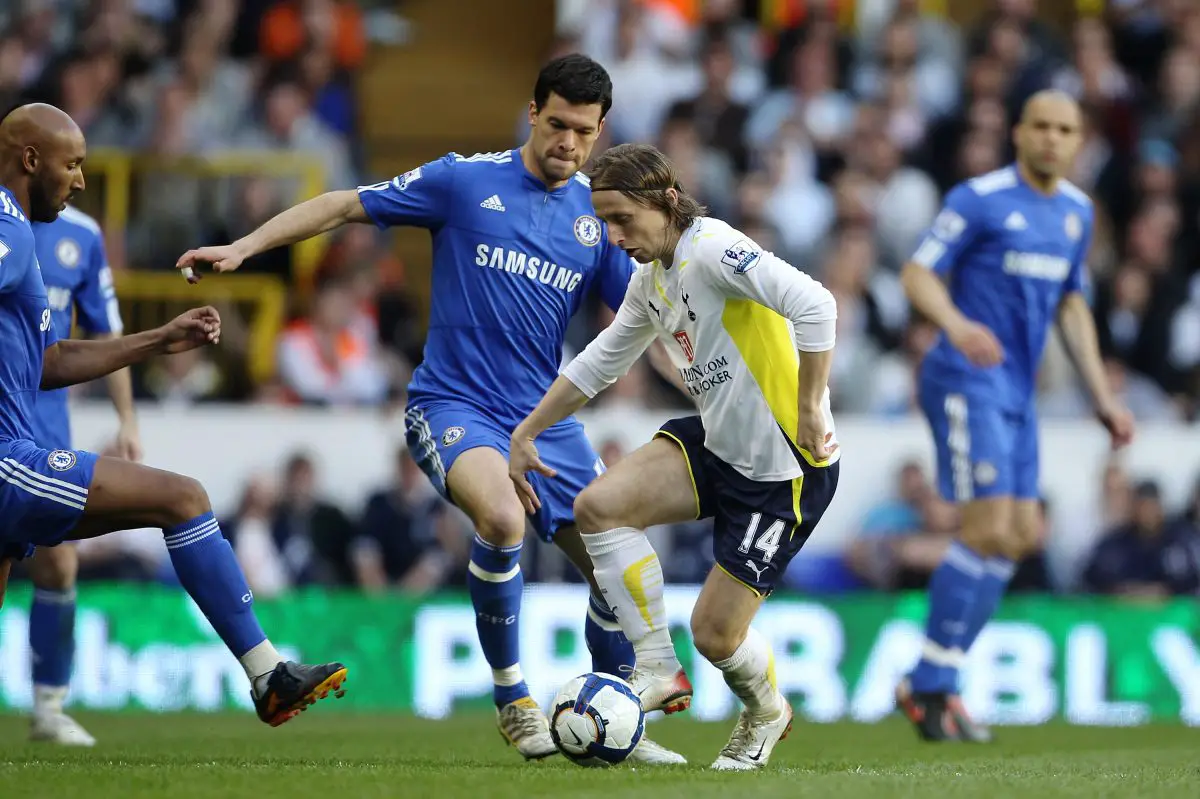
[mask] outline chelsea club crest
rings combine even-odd
[[[1075,241],[1079,240],[1082,233],[1082,223],[1080,218],[1076,213],[1072,212],[1066,216],[1064,223],[1064,229],[1066,234],[1071,240]]]
[[[574,233],[578,241],[585,246],[592,247],[599,243],[601,236],[601,226],[598,220],[594,217],[590,215],[582,215],[575,220],[574,227]]]
[[[465,434],[465,429],[460,426],[452,426],[445,430],[442,437],[442,444],[447,447],[452,446],[461,440]]]
[[[67,471],[74,467],[77,461],[77,458],[74,452],[67,450],[54,450],[48,454],[48,464],[50,468],[56,471]]]
[[[59,240],[55,247],[55,253],[56,257],[63,267],[70,269],[76,268],[80,263],[82,252],[79,244],[70,238],[64,238]]]

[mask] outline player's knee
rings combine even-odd
[[[613,513],[614,502],[607,498],[603,479],[586,487],[576,498],[573,508],[576,523],[581,531],[588,533],[603,532],[630,524],[629,520],[618,519]]]
[[[176,474],[169,491],[170,500],[169,507],[169,524],[174,525],[182,524],[211,511],[211,503],[204,487],[197,479]]]
[[[525,532],[525,518],[520,506],[514,503],[492,502],[474,514],[474,522],[477,534],[486,542],[495,546],[512,546],[521,542]]]
[[[737,649],[745,635],[745,630],[738,629],[733,625],[725,624],[720,620],[707,615],[702,617],[694,613],[691,620],[691,632],[694,646],[698,652],[710,662],[717,662],[728,659]]]
[[[60,591],[69,589],[75,585],[78,572],[78,558],[75,546],[65,545],[39,549],[30,563],[30,578],[35,586],[42,589]]]

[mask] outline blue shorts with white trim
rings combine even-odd
[[[39,546],[54,546],[66,540],[83,514],[98,455],[85,451],[61,449],[47,450],[26,439],[0,441],[0,544],[31,544]]]
[[[936,449],[939,492],[946,500],[957,502],[1003,497],[1030,500],[1039,498],[1039,446],[1037,418],[1033,407],[1017,412],[1007,410],[974,394],[956,391],[923,379],[918,388],[920,406],[929,422]]]
[[[481,447],[492,448],[508,459],[512,428],[495,420],[475,405],[461,401],[420,399],[409,403],[405,416],[407,445],[414,459],[443,497],[453,502],[445,481],[456,459],[467,450]],[[535,442],[542,461],[557,471],[557,476],[551,479],[535,473],[527,475],[541,502],[541,507],[530,519],[537,534],[545,541],[551,541],[557,531],[574,523],[573,501],[585,487],[605,470],[604,464],[587,439],[582,424],[572,417],[541,433]]]

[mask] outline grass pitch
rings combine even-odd
[[[1200,782],[1200,730],[1165,725],[1130,729],[1097,729],[1054,725],[1037,728],[1000,728],[996,745],[923,745],[898,719],[874,726],[797,724],[764,773],[719,775],[706,770],[733,726],[669,719],[649,725],[651,737],[686,754],[689,767],[582,769],[558,757],[528,764],[506,747],[486,715],[473,715],[435,723],[409,717],[322,713],[320,706],[278,729],[267,728],[250,715],[183,715],[82,714],[78,717],[101,742],[93,750],[69,750],[28,743],[26,719],[0,715],[0,797],[122,799],[146,797],[286,799],[384,797],[500,799],[533,797],[610,798],[685,796],[691,799],[728,797],[732,791],[747,797],[845,797],[879,799],[894,797],[1089,797],[1193,797]]]

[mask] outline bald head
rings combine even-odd
[[[1049,188],[1070,169],[1081,143],[1082,112],[1074,98],[1060,90],[1043,90],[1032,95],[1024,105],[1014,136],[1018,162],[1033,176]]]
[[[75,192],[83,189],[82,163],[86,154],[86,145],[82,131],[69,115],[52,105],[37,103],[18,107],[0,121],[0,181],[22,197],[26,212],[32,221],[43,222],[53,221]]]

